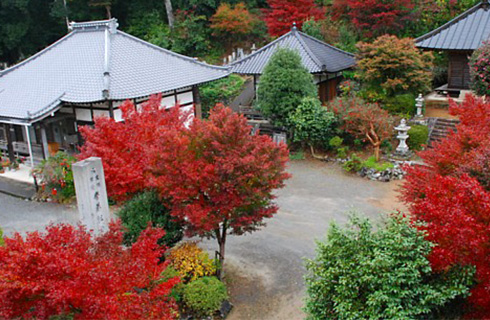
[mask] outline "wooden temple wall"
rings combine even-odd
[[[469,89],[470,81],[469,55],[470,57],[472,52],[464,52],[451,51],[449,54],[448,84],[448,88],[463,89]]]

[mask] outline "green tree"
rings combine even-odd
[[[321,41],[324,41],[324,38],[322,34],[321,26],[321,22],[317,21],[313,19],[308,19],[310,20],[305,21],[302,26],[302,32],[303,32]]]
[[[432,74],[431,70],[433,57],[430,52],[422,52],[415,47],[414,40],[409,38],[399,39],[395,36],[389,35],[385,35],[379,37],[371,43],[362,42],[357,45],[358,51],[358,76],[366,89],[376,92],[385,96],[393,96],[397,94],[411,93],[415,94],[424,93],[430,90]]]
[[[203,115],[207,116],[211,108],[215,106],[216,104],[221,103],[225,105],[229,105],[232,100],[239,95],[242,90],[245,81],[240,75],[233,74],[225,78],[205,84],[200,87],[200,93],[202,104],[202,109]]]
[[[37,1],[31,0],[2,0],[0,3],[0,62],[5,62],[9,64],[13,64],[33,54],[42,49],[48,44],[57,40],[60,36],[66,32],[66,24],[65,20],[54,15],[53,12],[54,0]]]
[[[164,237],[159,240],[159,244],[171,247],[180,241],[183,237],[183,228],[181,224],[175,221],[173,217],[170,215],[170,211],[159,198],[156,192],[152,191],[146,191],[136,196],[132,199],[125,203],[121,210],[117,213],[120,218],[125,228],[124,239],[125,244],[130,245],[134,243],[143,231],[147,228],[149,223],[154,227],[162,228],[166,231]]]
[[[305,309],[310,319],[409,319],[436,314],[443,306],[457,298],[467,296],[473,275],[473,269],[452,270],[442,274],[433,273],[427,255],[431,252],[432,244],[424,238],[424,234],[411,224],[410,219],[399,214],[388,217],[383,226],[374,231],[368,219],[356,217],[352,217],[348,228],[344,229],[334,224],[329,229],[327,239],[323,242],[317,242],[317,256],[306,263],[308,272],[306,277],[307,297]]]
[[[289,126],[289,120],[290,116],[297,108],[304,97],[317,97],[317,89],[312,76],[302,64],[301,58],[297,52],[291,49],[279,48],[275,52],[266,66],[260,80],[257,93],[258,97],[258,106],[264,116],[270,119],[275,125],[282,126]]]
[[[311,149],[313,156],[315,153],[314,148],[318,147],[323,148],[327,148],[329,144],[329,140],[334,136],[334,125],[336,121],[335,115],[322,106],[318,98],[306,97],[301,102],[297,109],[290,115],[289,122],[294,134],[293,140],[296,142],[301,142],[307,144]]]

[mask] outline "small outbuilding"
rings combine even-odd
[[[342,78],[342,72],[351,68],[356,64],[354,55],[339,49],[297,30],[295,24],[291,31],[287,33],[275,40],[240,60],[233,62],[230,66],[233,73],[254,76],[255,90],[259,82],[259,78],[276,49],[281,47],[296,50],[300,56],[304,65],[314,77],[314,81],[318,86],[319,97],[323,104],[337,96],[337,87]]]
[[[148,100],[151,94],[162,94],[162,106],[170,107],[179,103],[180,107],[193,110],[198,117],[200,110],[198,85],[228,76],[230,72],[228,68],[209,65],[151,44],[119,30],[117,20],[109,20],[70,24],[71,32],[50,46],[15,66],[0,72],[0,150],[8,151],[10,158],[15,154],[30,155],[31,164],[37,159],[45,158],[58,150],[75,151],[80,139],[77,131],[78,125],[92,125],[95,117],[109,117],[119,121],[123,121],[119,106],[128,99],[134,102],[136,106]]]
[[[489,0],[483,0],[477,5],[466,11],[440,27],[416,39],[416,46],[423,49],[447,52],[449,57],[448,76],[448,84],[435,90],[437,91],[445,91],[449,93],[458,94],[461,90],[465,90],[469,89],[470,80],[469,59],[474,50],[478,49],[484,41],[488,41],[490,36],[490,5]]]

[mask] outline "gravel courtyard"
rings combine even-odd
[[[346,223],[349,211],[356,211],[377,220],[383,213],[404,208],[398,203],[396,191],[398,183],[394,182],[386,183],[370,181],[344,173],[338,166],[315,161],[301,160],[290,163],[289,170],[293,175],[284,189],[277,191],[280,212],[267,222],[267,226],[261,230],[251,234],[229,237],[226,246],[226,279],[230,287],[234,309],[228,319],[303,319],[304,315],[301,310],[304,294],[303,276],[304,272],[303,260],[315,256],[315,239],[322,239],[331,221]],[[15,231],[24,232],[42,229],[51,222],[77,223],[77,209],[69,206],[25,201],[0,193],[0,225],[6,235],[10,235]],[[203,241],[202,245],[212,252],[218,248],[214,239]]]

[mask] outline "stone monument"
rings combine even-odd
[[[422,108],[423,108],[424,103],[424,99],[422,95],[423,94],[419,94],[418,98],[414,99],[416,100],[416,117],[419,118],[423,118]]]
[[[73,164],[72,166],[77,200],[80,220],[87,230],[91,231],[96,235],[107,232],[110,219],[110,215],[106,188],[104,172],[101,159],[97,157],[92,157]]]
[[[279,145],[281,143],[287,144],[287,140],[286,133],[281,132],[281,133],[274,132],[273,135],[273,142],[274,142]]]
[[[396,152],[398,155],[405,156],[409,154],[409,148],[407,144],[406,143],[407,138],[409,138],[408,131],[411,127],[406,125],[406,120],[402,118],[400,125],[399,125],[393,129],[398,131],[397,139],[400,141],[396,149]]]

